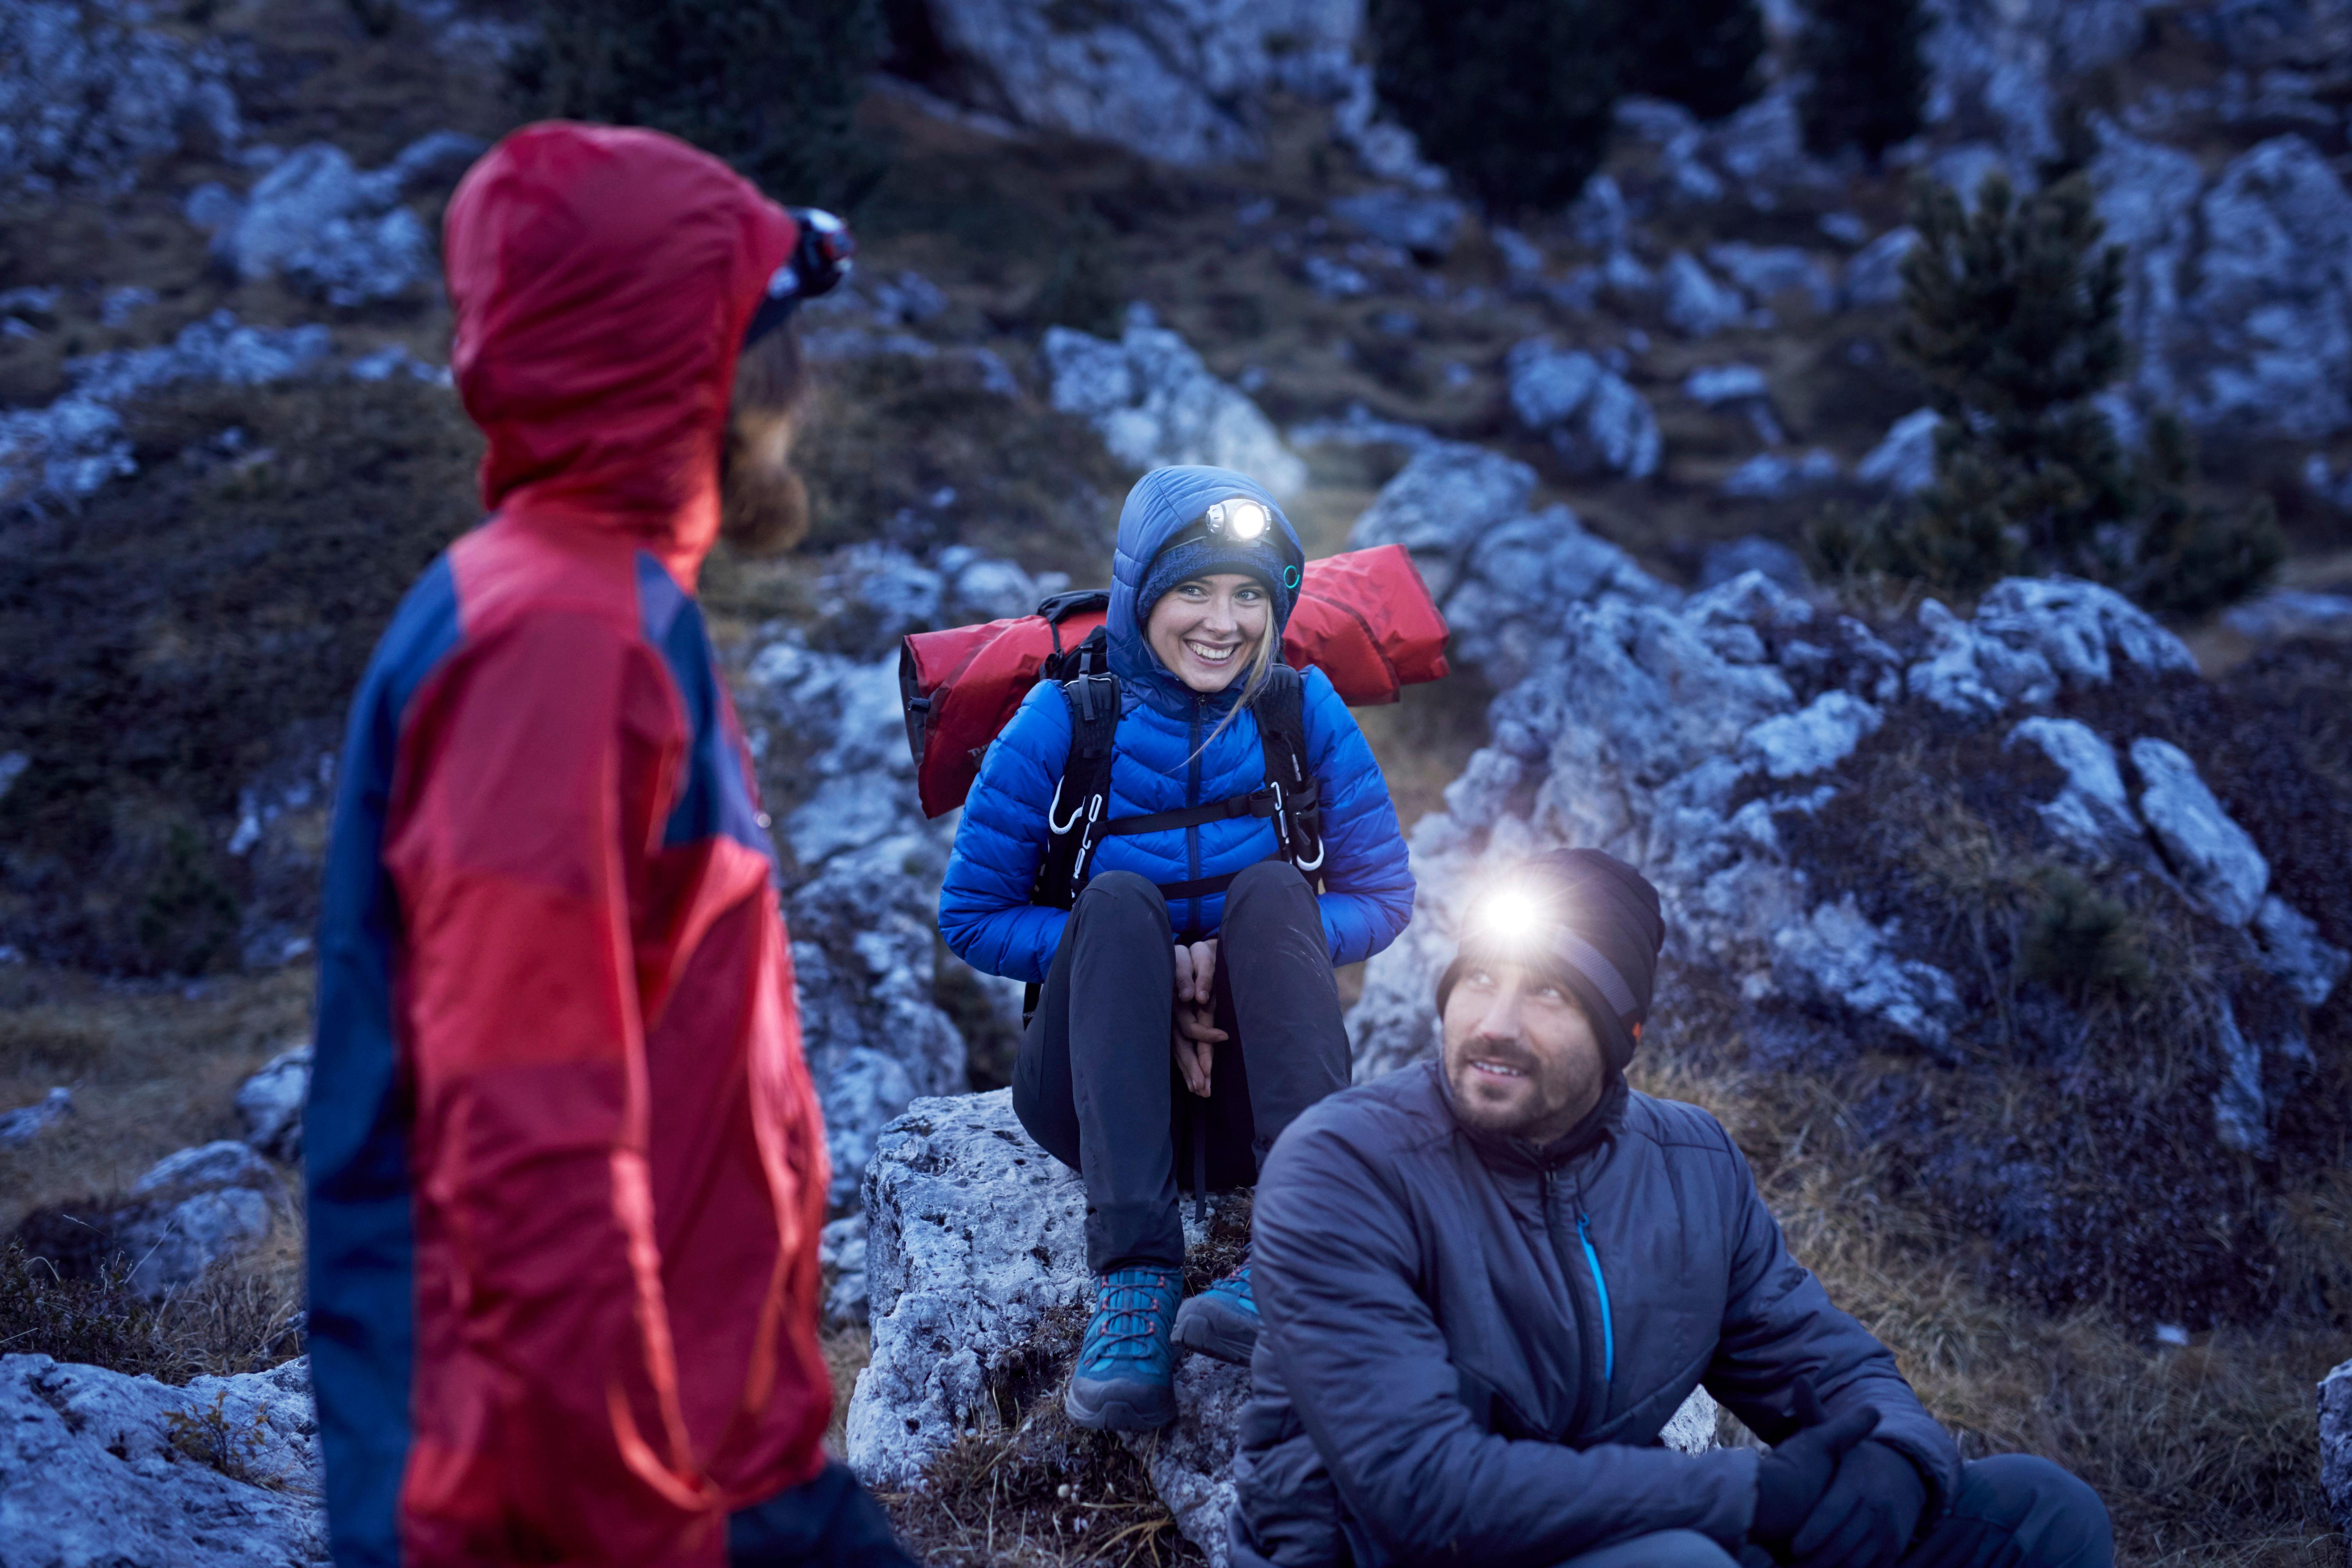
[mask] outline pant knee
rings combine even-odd
[[[1622,1541],[1569,1560],[1559,1568],[1736,1568],[1736,1561],[1722,1546],[1706,1535],[1688,1530],[1671,1530]]]
[[[1228,889],[1221,925],[1227,926],[1273,915],[1286,902],[1303,898],[1310,908],[1314,892],[1303,875],[1286,860],[1270,859],[1255,863],[1237,874]]]
[[[2114,1555],[2112,1523],[2103,1501],[2090,1486],[2058,1465],[2032,1455],[2004,1455],[1966,1465],[1954,1511],[2001,1525],[2011,1531],[2023,1568],[2106,1568]]]
[[[1092,924],[1108,921],[1124,925],[1130,922],[1164,928],[1169,923],[1166,904],[1156,885],[1137,872],[1113,869],[1092,878],[1079,894],[1072,911],[1073,918]]]

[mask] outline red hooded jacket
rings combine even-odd
[[[513,132],[469,172],[447,211],[446,244],[458,392],[489,441],[480,479],[490,518],[427,570],[388,628],[355,703],[341,770],[322,921],[320,1028],[309,1128],[312,1354],[338,1564],[719,1564],[728,1513],[814,1475],[832,1401],[815,1336],[818,1233],[829,1181],[819,1115],[803,1057],[771,847],[733,709],[718,675],[692,587],[719,527],[719,463],[738,351],[750,316],[797,237],[792,218],[716,160],[658,133],[550,122]]]

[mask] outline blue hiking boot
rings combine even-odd
[[[1230,1274],[1213,1283],[1204,1291],[1184,1301],[1177,1316],[1173,1340],[1176,1346],[1225,1362],[1246,1366],[1251,1362],[1261,1320],[1252,1292],[1249,1264],[1245,1262]]]
[[[1171,1334],[1182,1287],[1180,1268],[1136,1266],[1114,1270],[1099,1278],[1095,1308],[1065,1400],[1066,1414],[1079,1426],[1104,1431],[1149,1431],[1166,1426],[1175,1420],[1174,1361]]]

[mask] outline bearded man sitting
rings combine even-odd
[[[2095,1493],[2053,1463],[2019,1455],[1967,1463],[1876,1342],[1790,1254],[1737,1146],[1704,1110],[1630,1090],[1623,1077],[1647,1015],[1664,930],[1656,889],[1627,865],[1593,850],[1538,856],[1472,915],[1467,940],[1437,986],[1443,1057],[1323,1100],[1291,1124],[1265,1164],[1255,1199],[1254,1394],[1242,1420],[1232,1555],[1237,1564],[1469,1565],[1489,1568],[1727,1568],[1735,1561],[1839,1568],[2106,1568],[2114,1557],[2109,1519]],[[1683,1453],[1661,1446],[1661,1429],[1701,1384],[1772,1446]]]

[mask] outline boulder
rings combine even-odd
[[[0,1148],[13,1147],[27,1142],[74,1112],[71,1090],[60,1087],[51,1089],[42,1100],[0,1114]]]
[[[1509,396],[1514,411],[1526,427],[1548,433],[1556,450],[1573,470],[1646,478],[1656,472],[1661,456],[1661,437],[1655,416],[1646,399],[1620,375],[1582,350],[1561,350],[1548,337],[1538,335],[1517,343],[1505,358]]]
[[[1065,327],[1049,327],[1041,344],[1055,408],[1087,418],[1115,456],[1140,470],[1191,463],[1223,466],[1249,475],[1280,499],[1295,493],[1306,484],[1306,465],[1286,447],[1274,426],[1246,395],[1214,377],[1178,333],[1150,323],[1146,311],[1132,318],[1119,341],[1110,342]]]
[[[1851,897],[1816,906],[1802,921],[1775,932],[1775,976],[1786,988],[1821,1003],[1878,1020],[1894,1032],[1939,1054],[1947,1045],[1960,1006],[1952,977],[1930,963],[1896,958],[1892,950],[1895,931],[1864,918]]]
[[[242,203],[220,195],[189,202],[189,216],[214,228],[213,253],[216,261],[247,281],[278,274],[310,296],[346,308],[396,297],[436,270],[434,247],[421,222],[399,202],[412,184],[454,177],[484,149],[478,139],[441,131],[417,140],[383,169],[363,174],[340,148],[327,142],[311,142],[284,156],[258,180]]]
[[[2134,741],[2128,752],[2143,784],[2137,805],[2168,864],[2191,900],[2212,917],[2230,926],[2245,926],[2259,910],[2269,881],[2269,865],[2247,833],[2224,810],[2200,777],[2193,761],[2172,743],[2152,737]]]
[[[1764,373],[1756,366],[1741,363],[1703,366],[1689,373],[1680,388],[1686,398],[1710,408],[1768,396],[1769,388]]]
[[[1757,571],[1775,584],[1797,595],[1808,592],[1812,584],[1801,557],[1793,549],[1774,540],[1752,534],[1710,545],[1703,555],[1698,580],[1700,589],[1710,589]]]
[[[2053,837],[2099,864],[2112,859],[2120,847],[2139,841],[2144,831],[2128,801],[2114,750],[2105,740],[2079,721],[2039,716],[2020,721],[2004,742],[2004,749],[2032,744],[2067,776],[2059,795],[2035,808]]]
[[[197,1377],[183,1388],[32,1354],[0,1356],[0,1541],[12,1565],[105,1565],[113,1568],[323,1568],[328,1562],[317,1432],[305,1361],[233,1377]]]
[[[1843,303],[1851,310],[1900,304],[1904,293],[1902,264],[1922,241],[1916,230],[1904,226],[1879,237],[1846,262],[1841,293]]]
[[[1809,251],[1790,246],[1760,247],[1738,240],[1714,244],[1706,249],[1706,261],[1746,293],[1765,304],[1792,294],[1801,295],[1815,310],[1827,311],[1837,302],[1832,269]]]
[[[777,820],[775,837],[786,860],[785,913],[793,940],[803,1045],[825,1116],[835,1209],[856,1205],[864,1171],[882,1127],[917,1097],[956,1092],[967,1083],[965,1041],[935,998],[939,956],[935,904],[956,818],[928,823],[918,805],[898,693],[896,653],[872,662],[807,649],[788,635],[756,648],[736,687],[747,735],[774,795],[801,802]]]
[[[146,25],[150,7],[124,0],[11,0],[0,5],[0,192],[34,195],[79,187],[106,193],[128,189],[147,162],[175,153],[193,137],[211,142],[215,151],[232,151],[243,132],[231,82],[236,69],[228,52],[215,43],[194,43]]]
[[[2305,1006],[2315,1009],[2324,1004],[2352,964],[2352,953],[2324,941],[2315,921],[2273,894],[2263,899],[2252,921],[2252,930],[2266,968],[2287,984],[2289,989]]]
[[[2338,1531],[2352,1542],[2352,1359],[2336,1365],[2317,1385],[2317,1405],[2321,1485],[2333,1520]]]
[[[234,1102],[246,1128],[246,1142],[272,1159],[290,1163],[299,1161],[302,1151],[303,1115],[310,1084],[313,1049],[307,1041],[275,1057],[239,1088]]]
[[[1864,483],[1887,487],[1902,494],[1916,494],[1935,481],[1936,436],[1941,418],[1933,408],[1921,408],[1897,420],[1878,444],[1855,465],[1854,477]]]
[[[1794,458],[1772,451],[1759,454],[1742,464],[1723,480],[1720,489],[1725,496],[1741,499],[1779,500],[1834,485],[1843,472],[1835,455],[1824,447],[1813,447]]]
[[[1701,338],[1740,325],[1747,321],[1748,304],[1739,289],[1717,280],[1701,263],[1685,251],[1676,250],[1663,268],[1664,310],[1667,321],[1686,336]]]
[[[66,368],[72,390],[42,408],[0,410],[0,506],[40,494],[71,500],[90,494],[110,479],[136,470],[118,406],[140,395],[164,386],[198,380],[254,386],[291,377],[316,369],[332,351],[330,334],[322,325],[277,329],[242,325],[226,308],[182,330],[169,346],[113,351],[69,361]]]
[[[121,1253],[131,1262],[131,1287],[151,1299],[160,1299],[201,1279],[211,1268],[256,1250],[290,1212],[285,1183],[270,1162],[246,1142],[229,1140],[183,1149],[159,1161],[134,1183],[124,1203],[89,1223],[104,1237],[105,1251]]]
[[[1001,1397],[1055,1398],[1062,1367],[1037,1365],[1034,1342],[1051,1323],[1081,1321],[1091,1297],[1084,1247],[1084,1190],[1076,1176],[1030,1141],[1012,1111],[1010,1090],[918,1101],[886,1131],[867,1176],[866,1200],[872,1356],[853,1394],[847,1422],[847,1461],[869,1486],[894,1490],[923,1486],[926,1468],[965,1432],[1002,1430]],[[1125,1437],[1185,1535],[1214,1563],[1225,1561],[1227,1517],[1234,1500],[1231,1468],[1241,1410],[1250,1393],[1249,1371],[1195,1355],[1180,1355],[1177,1373],[1178,1422],[1158,1434]],[[1670,1422],[1667,1440],[1693,1451],[1715,1446],[1715,1403],[1700,1390]]]
[[[2078,690],[2105,685],[2126,668],[2151,675],[2185,675],[2196,672],[2195,658],[2179,638],[2115,591],[2079,579],[2009,579],[1998,584],[1980,599],[1974,618],[1963,623],[1937,600],[1922,600],[1916,616],[1926,637],[1925,656],[1912,665],[1907,677],[1913,694],[1955,715],[1986,718],[2012,705],[2033,707],[2051,701],[2061,689]]]
[[[1110,142],[1148,157],[1181,164],[1205,164],[1255,157],[1263,152],[1263,120],[1269,93],[1285,89],[1328,100],[1346,98],[1362,72],[1351,68],[1349,55],[1360,26],[1361,0],[1112,0],[1077,9],[1024,0],[928,0],[921,7],[948,63],[940,79],[961,101],[1013,124]]]
[[[1343,224],[1377,241],[1434,261],[1451,253],[1465,215],[1461,204],[1447,197],[1397,191],[1377,191],[1337,199],[1331,203],[1331,214]]]
[[[828,1223],[820,1234],[819,1266],[833,1277],[824,1302],[824,1318],[828,1324],[863,1323],[868,1320],[869,1295],[866,1268],[866,1215],[863,1211]]]
[[[2352,595],[2277,588],[2258,598],[2227,611],[2223,616],[2224,624],[2244,636],[2259,639],[2306,637],[2340,637],[2352,633]]]
[[[2090,168],[2111,239],[2128,247],[2123,324],[2135,352],[2135,386],[2150,404],[2174,405],[2200,429],[2318,440],[2352,425],[2352,194],[2326,158],[2300,134],[2276,136],[2240,154],[2209,182],[2200,163],[2185,152],[2135,139],[2110,122],[2099,121],[2100,153]]]
[[[847,1460],[868,1485],[891,1490],[920,1486],[925,1468],[968,1427],[992,1431],[1002,1424],[992,1388],[1019,1373],[1026,1345],[1046,1313],[1082,1310],[1089,1294],[1084,1237],[1085,1191],[1075,1174],[1030,1141],[1014,1116],[1009,1090],[916,1101],[882,1131],[866,1174],[866,1273],[873,1353],[853,1393],[846,1426]]]

